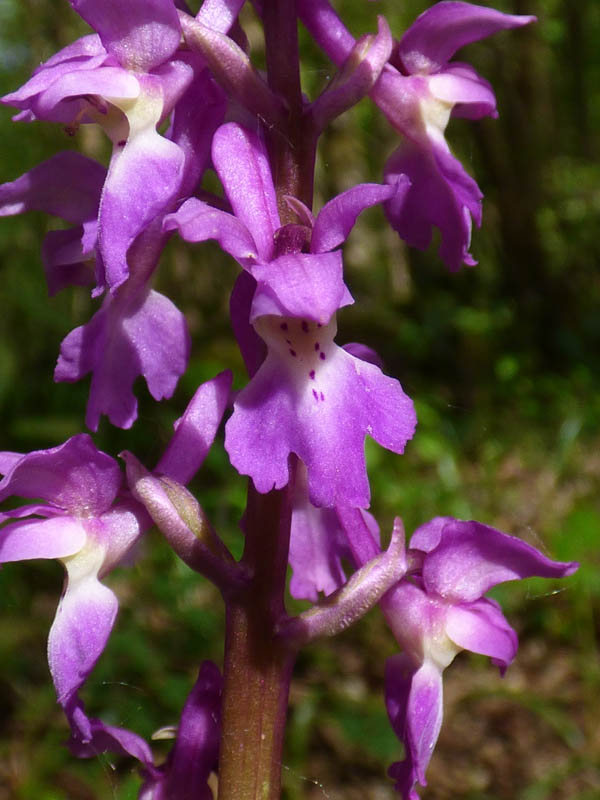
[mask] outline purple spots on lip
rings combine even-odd
[[[315,379],[315,374],[316,376],[315,370],[311,370],[309,373],[309,377],[313,380]]]
[[[324,401],[325,399],[325,397],[323,392],[320,392],[320,397],[321,401]]]
[[[126,139],[121,139],[123,140],[119,140],[117,144],[120,147],[124,147],[127,141]]]
[[[309,332],[309,328],[308,324],[304,319],[301,324],[301,327],[304,333],[308,333]]]
[[[288,345],[291,345],[292,343],[290,339],[286,338],[285,340]]]
[[[318,403],[319,397],[319,396],[316,390],[313,389],[312,392],[315,399]]]
[[[319,328],[323,327],[321,323],[317,323],[317,327]]]
[[[320,352],[319,356],[321,360],[325,360],[326,358],[326,356],[324,352]]]
[[[294,357],[298,356],[297,355],[296,351],[291,348],[289,350],[290,355]]]
[[[286,331],[284,330],[288,330],[288,324],[285,322],[284,322],[280,324],[280,329]]]
[[[314,346],[315,351],[319,351],[320,350],[320,346],[319,342],[316,342]]]

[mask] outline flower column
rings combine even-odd
[[[251,576],[249,588],[227,600],[227,627],[226,631],[221,743],[219,761],[219,800],[278,800],[280,793],[282,748],[291,673],[297,651],[275,635],[276,626],[284,612],[284,598],[291,518],[291,503],[295,470],[292,465],[288,487],[265,494],[257,493],[250,479],[244,526],[246,540],[242,562]],[[263,11],[269,86],[285,101],[287,113],[285,129],[279,124],[270,129],[269,149],[280,217],[283,224],[295,221],[283,195],[295,196],[311,207],[316,136],[302,113],[295,0],[265,0]]]

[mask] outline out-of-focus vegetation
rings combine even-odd
[[[591,800],[600,796],[598,617],[600,602],[600,234],[600,4],[592,0],[518,0],[496,4],[506,11],[538,14],[539,25],[500,35],[466,49],[459,58],[474,63],[496,88],[501,118],[474,123],[451,121],[448,138],[485,193],[483,230],[474,232],[472,251],[480,265],[450,276],[431,249],[425,254],[407,250],[385,226],[379,209],[366,213],[346,246],[347,277],[357,304],[340,315],[340,341],[364,341],[379,350],[390,374],[398,376],[419,407],[419,429],[404,458],[394,457],[369,443],[374,509],[386,532],[395,513],[403,516],[408,531],[438,513],[475,518],[527,539],[556,558],[582,560],[580,573],[559,585],[533,581],[496,591],[521,638],[521,653],[503,681],[485,660],[463,654],[447,672],[445,724],[423,796],[432,800]],[[221,659],[222,610],[215,592],[176,559],[153,532],[135,566],[115,571],[109,580],[122,601],[115,632],[84,693],[91,712],[145,735],[175,720],[201,658]],[[51,691],[44,644],[61,587],[62,570],[55,562],[6,565],[0,573],[0,798],[23,800],[124,800],[135,797],[139,783],[133,765],[107,756],[79,763],[60,745],[68,733]],[[393,796],[384,766],[402,754],[387,724],[382,698],[383,662],[395,645],[375,615],[335,641],[307,649],[300,658],[293,688],[284,776],[286,800],[384,800]],[[62,337],[89,318],[93,305],[84,290],[66,291],[48,301],[39,252],[41,237],[53,221],[33,214],[0,222],[0,370],[1,448],[22,451],[52,446],[82,430],[87,384],[55,385],[50,377]],[[139,381],[140,419],[130,432],[102,425],[95,443],[113,454],[127,447],[152,466],[197,383],[227,366],[242,373],[227,321],[227,296],[237,269],[210,245],[187,249],[172,241],[156,282],[186,312],[194,338],[192,363],[172,402],[156,406]],[[34,66],[86,30],[65,1],[5,0],[0,5],[0,92],[19,87]],[[384,158],[394,147],[395,135],[367,101],[332,125],[319,150],[317,206],[354,182],[380,179]],[[98,132],[84,128],[73,141],[58,126],[13,124],[8,109],[1,113],[3,155],[0,180],[9,181],[59,149],[76,147],[101,160],[108,148]],[[231,475],[222,445],[217,443],[195,486],[202,502],[235,551],[241,550],[237,524],[244,503],[245,481]],[[344,0],[343,10],[355,34],[374,29],[376,14],[384,12],[398,35],[429,2]],[[323,88],[333,72],[303,34],[305,88],[310,97]],[[256,40],[256,26],[248,16],[249,34]]]

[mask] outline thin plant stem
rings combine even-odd
[[[222,734],[219,761],[219,800],[279,800],[281,789],[281,761],[290,681],[297,650],[275,635],[277,626],[285,612],[284,600],[291,519],[291,499],[294,485],[295,461],[294,456],[290,460],[290,480],[286,488],[263,495],[257,493],[250,481],[244,525],[246,540],[242,563],[252,576],[250,585],[239,594],[228,598],[225,650]],[[285,201],[286,194],[299,198],[310,207],[312,199],[316,136],[303,112],[298,55],[296,0],[265,0],[263,8],[268,81],[270,86],[284,101],[288,112],[286,123],[278,127],[265,125],[282,225],[296,220]]]

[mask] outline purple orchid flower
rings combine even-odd
[[[442,672],[463,649],[489,656],[494,664],[503,672],[513,660],[518,646],[517,635],[505,619],[498,603],[483,596],[492,587],[502,582],[534,576],[557,578],[571,575],[579,566],[574,562],[554,562],[525,542],[477,522],[465,522],[446,517],[434,519],[416,530],[411,539],[408,560],[413,563],[412,575],[401,581],[381,601],[382,610],[404,652],[389,659],[386,665],[386,703],[392,726],[405,747],[405,759],[392,765],[388,773],[396,782],[395,787],[406,800],[418,800],[415,784],[426,785],[425,772],[438,737],[442,719]]]
[[[71,331],[62,342],[54,376],[55,381],[76,382],[91,372],[92,376],[86,414],[86,425],[96,432],[101,414],[106,414],[113,425],[129,429],[137,417],[137,399],[133,392],[133,385],[138,375],[143,375],[152,396],[158,401],[171,396],[188,363],[191,341],[184,316],[169,299],[151,288],[150,281],[165,243],[161,219],[140,235],[130,249],[130,261],[138,272],[112,294],[107,295],[101,307],[88,323]]]
[[[258,136],[234,123],[220,127],[213,140],[213,162],[236,216],[213,208],[193,198],[165,220],[166,229],[177,227],[185,240],[198,241],[213,238],[243,266],[256,282],[247,319],[234,321],[234,327],[248,331],[249,322],[267,346],[267,356],[248,386],[236,397],[233,414],[227,424],[225,446],[238,472],[251,476],[259,493],[285,486],[289,480],[288,457],[293,452],[307,465],[310,501],[316,506],[332,506],[339,503],[363,507],[369,504],[369,489],[364,458],[364,438],[367,433],[387,448],[401,453],[414,431],[416,422],[413,405],[396,381],[383,375],[378,367],[356,358],[334,343],[337,310],[353,301],[343,281],[341,253],[338,249],[351,230],[359,213],[366,207],[406,191],[407,183],[399,180],[394,186],[360,185],[329,201],[314,221],[308,209],[293,201],[306,224],[281,226],[266,150]]]
[[[183,708],[175,743],[164,765],[147,770],[148,777],[139,794],[139,800],[169,800],[177,798],[181,800],[213,800],[213,794],[207,782],[211,772],[216,771],[218,758],[220,729],[222,680],[218,667],[206,660],[201,666],[198,678]]]
[[[60,218],[75,227],[64,230],[51,231],[45,235],[42,253],[49,294],[52,295],[69,285],[87,285],[93,283],[93,268],[97,235],[97,219],[101,193],[106,176],[106,169],[95,161],[72,151],[63,151],[43,162],[14,181],[0,185],[0,216],[11,216],[33,210],[41,211]],[[60,184],[61,192],[55,191]]]
[[[396,45],[393,55],[370,92],[370,96],[405,140],[389,159],[384,170],[386,181],[396,181],[399,175],[407,175],[412,184],[405,195],[392,198],[384,204],[390,224],[410,246],[425,250],[431,242],[433,226],[438,227],[441,233],[440,256],[451,270],[458,270],[462,263],[472,266],[476,263],[468,251],[470,243],[472,220],[479,226],[481,221],[481,191],[450,150],[443,134],[451,115],[477,119],[487,115],[497,116],[495,97],[491,85],[468,64],[449,61],[459,48],[500,31],[525,25],[536,20],[533,16],[509,15],[492,9],[463,2],[438,2],[420,15]],[[300,9],[303,20],[319,44],[337,65],[343,65],[356,43],[327,0],[300,0]]]
[[[72,132],[82,123],[98,122],[113,141],[113,152],[101,199],[98,220],[98,248],[101,255],[100,290],[107,284],[113,291],[128,278],[127,251],[138,234],[179,196],[186,158],[180,147],[157,132],[157,125],[166,118],[193,78],[193,65],[177,55],[181,34],[178,13],[171,0],[132,0],[125,5],[114,1],[71,0],[71,6],[98,32],[81,39],[59,52],[39,67],[29,81],[17,91],[5,96],[1,101],[22,109],[14,119],[28,121],[37,119],[63,122]]]
[[[87,324],[74,330],[64,339],[54,376],[57,381],[78,381],[91,371],[92,377],[85,423],[93,430],[97,430],[101,414],[106,414],[114,425],[128,429],[137,417],[137,401],[132,388],[137,377],[143,374],[152,397],[157,400],[171,397],[188,363],[191,343],[185,318],[170,300],[151,288],[151,282],[163,249],[170,234],[162,229],[162,216],[158,216],[135,240],[128,249],[129,278],[112,293],[107,294],[100,309]],[[224,96],[205,69],[191,84],[174,111],[171,127],[167,134],[183,155],[186,169],[179,188],[184,197],[194,191],[209,162],[211,137],[222,120],[225,109]]]
[[[49,663],[59,702],[67,706],[90,672],[105,647],[117,613],[117,597],[100,580],[129,553],[150,522],[142,507],[132,500],[117,500],[123,483],[121,470],[113,458],[97,450],[88,434],[78,434],[60,446],[23,455],[0,453],[0,471],[5,475],[0,484],[0,501],[14,495],[30,498],[39,498],[45,502],[28,505],[0,514],[0,521],[16,519],[0,529],[0,563],[38,558],[57,558],[64,564],[67,575],[66,585],[49,635],[48,648]]]
[[[116,460],[96,449],[88,434],[78,434],[60,446],[23,455],[9,452],[0,453],[0,502],[13,495],[44,500],[0,513],[0,523],[9,523],[0,528],[0,563],[38,558],[57,558],[64,564],[67,575],[65,587],[49,636],[48,651],[50,669],[59,701],[70,716],[77,713],[77,693],[103,651],[114,623],[118,606],[117,597],[100,580],[126,558],[152,523],[143,506],[124,492],[123,476]],[[156,467],[161,473],[185,482],[189,481],[202,463],[214,439],[226,405],[230,383],[230,374],[224,373],[199,387],[175,429],[171,442]]]
[[[130,428],[137,416],[137,402],[132,388],[137,376],[143,375],[153,397],[157,400],[170,397],[187,365],[191,342],[184,316],[165,296],[151,289],[151,282],[169,234],[162,231],[162,219],[160,215],[129,246],[127,255],[129,278],[112,293],[106,295],[101,308],[88,323],[72,331],[63,341],[54,380],[75,382],[91,371],[92,379],[85,422],[91,430],[97,430],[101,414],[106,414],[115,426]],[[97,280],[101,283],[102,256],[97,238],[97,217],[106,170],[101,165],[74,152],[66,151],[37,166],[13,182],[0,186],[0,216],[22,213],[29,210],[44,210],[78,226],[70,229],[50,232],[46,238],[44,250],[47,281],[51,294],[70,284],[92,283],[91,262],[96,262]],[[178,103],[165,138],[176,146],[184,158],[185,170],[180,186],[183,198],[194,191],[210,160],[210,144],[213,133],[222,120],[225,109],[224,96],[205,69],[194,80]],[[59,181],[63,191],[56,193],[56,186]]]
[[[210,773],[216,770],[219,744],[222,678],[215,664],[206,660],[201,665],[197,679],[185,703],[177,729],[175,743],[166,762],[161,765],[156,765],[150,748],[145,740],[130,730],[105,724],[101,720],[87,717],[82,703],[78,699],[67,710],[72,732],[68,745],[74,755],[81,758],[92,758],[106,752],[133,757],[139,761],[145,781],[138,794],[139,800],[212,800],[213,795],[207,783]]]

